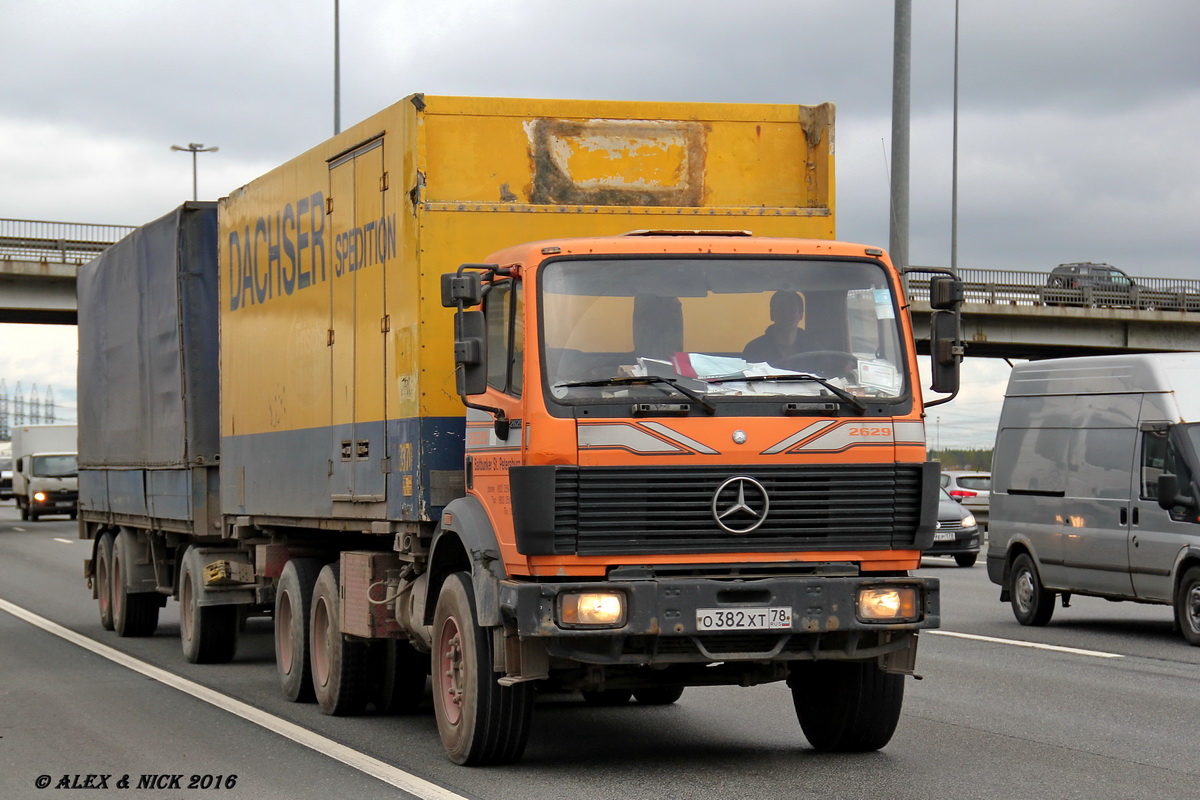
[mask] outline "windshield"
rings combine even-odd
[[[76,455],[47,455],[45,456],[33,456],[32,461],[32,473],[33,477],[56,478],[76,477],[78,472]]]
[[[642,401],[688,402],[687,392],[701,395],[708,403],[747,398],[819,399],[862,407],[861,398],[873,401],[902,398],[907,391],[895,301],[883,267],[878,262],[856,261],[711,257],[567,260],[546,264],[541,273],[542,336],[546,378],[551,397],[563,404]]]

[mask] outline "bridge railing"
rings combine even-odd
[[[0,260],[14,260],[81,264],[92,259],[99,253],[134,230],[134,226],[88,224],[0,218]]]
[[[1071,288],[1052,286],[1050,272],[998,270],[966,268],[957,271],[965,285],[965,303],[997,304],[1028,307],[1063,306],[1099,308],[1110,307],[1155,310],[1200,312],[1200,279],[1151,278],[1133,277],[1134,284],[1128,288],[1096,287]],[[929,297],[929,279],[926,273],[916,272],[906,278],[910,299],[927,301]]]

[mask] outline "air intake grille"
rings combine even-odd
[[[923,471],[920,465],[807,466],[772,467],[616,468],[591,467],[558,470],[555,483],[555,552],[585,555],[620,555],[827,550],[872,550],[912,547],[919,522]],[[769,498],[769,512],[763,524],[746,534],[731,534],[719,526],[712,512],[713,495],[724,482],[734,476],[749,476],[764,486]]]

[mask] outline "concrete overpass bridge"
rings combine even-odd
[[[1163,351],[1200,351],[1200,280],[1134,277],[1134,284],[1126,290],[1050,287],[1048,272],[968,269],[958,270],[967,287],[963,310],[963,332],[969,357],[1039,358],[1068,355]],[[133,230],[133,226],[103,225],[0,219],[0,322],[76,324],[75,277],[78,267]],[[907,279],[919,346],[927,351],[929,322],[928,279],[918,272]]]
[[[0,322],[15,323],[76,324],[75,278],[78,267],[133,230],[133,226],[103,225],[7,219],[0,219]]]

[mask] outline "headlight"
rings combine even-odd
[[[573,592],[559,595],[559,620],[562,627],[622,627],[625,622],[624,594],[613,592]]]
[[[911,622],[919,620],[918,595],[917,587],[880,587],[859,589],[857,605],[857,617],[864,622]]]
[[[40,502],[45,502],[47,498],[45,492],[37,492],[33,495],[33,499],[37,502],[42,503]]]
[[[961,525],[965,528],[972,527],[976,525],[976,520],[973,514],[968,513],[961,521]]]

